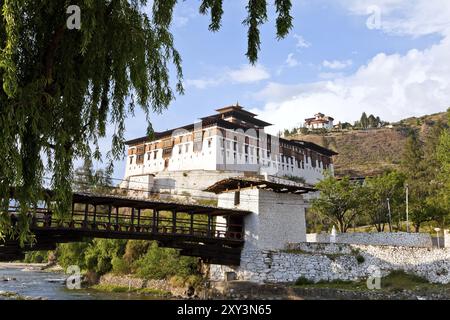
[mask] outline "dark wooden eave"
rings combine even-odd
[[[213,115],[201,118],[203,122],[204,121],[212,120],[217,119],[215,120],[226,118],[231,116],[244,121],[250,124],[256,125],[257,126],[261,128],[269,126],[273,125],[272,124],[256,118],[252,116],[245,113],[243,113],[239,111],[230,111],[221,114]]]
[[[216,125],[223,128],[230,129],[241,129],[246,130],[253,127],[251,126],[246,126],[239,124],[223,120],[223,117],[234,116],[243,120],[249,123],[257,126],[261,128],[273,125],[269,123],[255,118],[254,118],[247,114],[236,111],[230,111],[230,112],[213,115],[201,118],[201,122],[202,128],[204,128]],[[124,143],[127,145],[135,145],[171,137],[174,132],[180,130],[193,131],[195,127],[194,123],[184,126],[168,130],[161,132],[155,132],[152,140],[147,136],[140,137],[135,139],[129,140]]]
[[[315,188],[307,186],[302,186],[296,183],[288,184],[274,182],[270,181],[266,181],[255,177],[238,177],[234,178],[228,178],[217,182],[203,191],[219,194],[225,192],[234,191],[247,188],[252,188],[256,187],[260,189],[270,190],[279,193],[286,193],[303,194],[318,191]]]

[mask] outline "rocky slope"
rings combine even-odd
[[[388,169],[394,169],[399,167],[407,136],[409,131],[413,129],[419,130],[422,136],[426,134],[430,128],[439,123],[447,123],[446,114],[447,113],[444,112],[417,118],[416,117],[405,119],[388,127],[376,129],[362,130],[353,130],[323,134],[312,134],[304,135],[300,134],[288,137],[288,139],[298,139],[313,142],[325,147],[329,148],[339,153],[334,159],[335,169],[336,175],[365,176],[378,174]]]

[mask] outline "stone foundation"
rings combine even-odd
[[[242,280],[260,283],[284,283],[293,282],[302,277],[315,282],[321,281],[346,280],[363,280],[379,273],[383,276],[394,270],[400,270],[420,276],[433,283],[440,283],[445,284],[450,283],[450,248],[424,248],[339,244],[296,243],[287,245],[286,250],[271,251],[267,250],[243,250],[240,267],[231,267],[211,265],[210,270],[210,279],[214,281],[225,281],[228,272],[234,272],[237,280]]]
[[[135,288],[139,289],[146,288],[169,292],[174,296],[184,297],[188,297],[189,288],[177,287],[173,286],[166,280],[148,280],[134,277],[130,276],[116,276],[112,274],[104,274],[100,279],[99,284],[104,285],[110,285],[122,287],[128,287]]]

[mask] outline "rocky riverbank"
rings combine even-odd
[[[170,298],[190,299],[196,296],[195,288],[188,286],[176,286],[172,284],[167,280],[151,280],[139,278],[129,275],[118,276],[111,274],[107,274],[100,277],[98,285],[92,287],[95,289],[103,290],[120,290],[128,288],[129,292],[144,293],[152,292],[160,293],[161,297]]]
[[[46,300],[45,298],[41,297],[36,297],[21,295],[17,293],[13,292],[5,291],[0,291],[0,300]]]
[[[43,270],[41,269],[48,265],[44,263],[14,263],[8,262],[6,263],[0,262],[0,269],[19,269],[38,270]]]
[[[7,262],[9,263],[0,263],[0,269],[19,269],[23,271],[37,271],[58,272],[64,272],[64,267],[63,269],[60,265],[53,263],[13,263]]]
[[[166,292],[168,295],[161,295],[160,298],[189,299],[201,299],[250,300],[450,300],[450,290],[448,286],[432,285],[426,285],[403,289],[395,287],[381,290],[370,290],[357,284],[351,284],[347,283],[339,284],[334,283],[303,286],[298,286],[291,284],[261,284],[243,281],[210,282],[203,288],[195,290],[193,288],[173,286],[168,280],[149,280],[141,279],[130,276],[116,276],[108,274],[100,278],[100,286],[114,287],[118,289],[127,287],[129,292],[143,293],[147,290],[152,290],[156,292]]]
[[[419,288],[409,289],[377,290],[368,290],[357,286],[351,287],[347,285],[338,286],[334,284],[325,285],[297,286],[290,284],[261,284],[243,281],[230,281],[228,282],[211,282],[207,295],[209,299],[220,299],[245,300],[249,299],[264,300],[450,300],[450,292],[448,287]]]

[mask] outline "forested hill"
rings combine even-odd
[[[410,130],[417,130],[423,139],[433,127],[439,124],[445,125],[447,122],[446,112],[423,116],[418,118],[414,117],[403,120],[386,127],[362,130],[345,130],[338,132],[310,134],[298,134],[287,137],[289,139],[298,139],[313,142],[333,150],[339,153],[334,160],[336,175],[365,176],[381,173],[387,169],[394,169],[399,167],[407,136]]]

